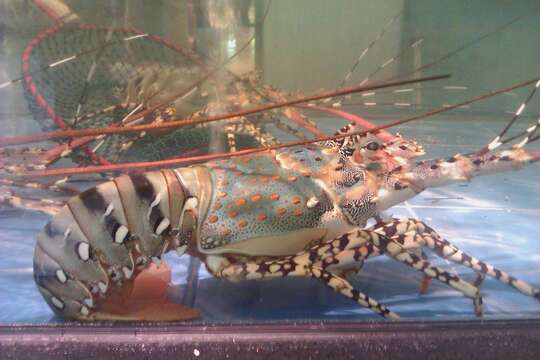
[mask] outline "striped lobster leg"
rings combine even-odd
[[[336,271],[345,268],[350,268],[370,257],[385,254],[411,267],[456,289],[474,300],[476,314],[480,316],[482,312],[482,302],[478,289],[474,286],[456,276],[449,273],[442,269],[433,266],[427,261],[404,248],[401,244],[372,231],[360,230],[354,230],[331,241],[316,245],[294,256],[290,256],[261,261],[254,260],[245,262],[241,261],[237,262],[232,258],[212,257],[207,263],[209,270],[217,277],[232,280],[271,278],[293,276],[312,277],[323,281],[339,293],[355,301],[361,305],[385,317],[392,319],[398,319],[397,315],[371,297],[357,290],[346,280],[336,275]]]
[[[491,277],[514,288],[525,295],[533,297],[540,302],[540,290],[514,277],[507,273],[477,259],[465,253],[448,241],[444,239],[434,230],[423,222],[415,219],[393,219],[390,221],[376,225],[374,231],[379,234],[384,235],[398,242],[408,248],[429,248],[437,255],[450,261],[470,268],[481,276],[486,275]]]
[[[262,129],[259,125],[252,122],[247,117],[243,117],[230,121],[225,125],[224,130],[227,137],[228,148],[230,152],[238,151],[236,135],[246,135],[251,137],[262,146],[269,146],[277,144],[277,142],[273,135]]]
[[[39,289],[47,302],[56,313],[67,319],[90,320],[176,320],[197,317],[197,311],[168,302],[162,288],[154,298],[145,294],[146,299],[131,299],[137,285],[137,278],[150,277],[147,269],[152,266],[158,281],[167,286],[168,273],[161,260],[163,253],[174,248],[184,250],[193,231],[186,223],[193,224],[192,218],[188,222],[185,213],[192,213],[197,206],[199,177],[208,174],[195,168],[168,170],[121,176],[84,192],[70,200],[48,224],[38,238],[34,256],[34,276]]]
[[[482,316],[482,299],[477,287],[442,269],[432,265],[415,249],[402,244],[382,234],[369,230],[354,230],[338,238],[327,244],[330,248],[326,250],[327,256],[322,260],[331,271],[339,270],[343,268],[348,268],[353,264],[357,263],[364,260],[368,257],[384,254],[409,266],[421,272],[426,276],[440,281],[464,294],[467,297],[473,299],[474,311],[477,316]],[[336,251],[335,247],[339,247],[343,251]]]
[[[325,269],[321,264],[316,264],[312,261],[318,256],[318,247],[312,247],[309,252],[302,252],[295,256],[290,256],[263,261],[254,260],[237,262],[223,257],[211,256],[207,259],[207,268],[214,276],[231,281],[258,279],[268,279],[285,277],[289,276],[304,277],[310,277],[321,280],[337,292],[347,297],[365,307],[386,318],[397,320],[399,316],[377,301],[368,295],[357,290],[346,280]]]

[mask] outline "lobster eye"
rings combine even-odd
[[[374,141],[371,142],[366,145],[367,150],[375,151],[379,149],[379,143],[378,143]]]

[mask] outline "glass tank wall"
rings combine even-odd
[[[105,305],[112,297],[129,296],[134,277],[145,278],[130,294],[143,303],[153,296],[187,321],[233,323],[298,320],[347,321],[380,320],[381,316],[352,300],[348,284],[388,307],[402,318],[431,320],[476,319],[472,300],[439,279],[427,280],[434,273],[425,260],[447,272],[438,275],[455,285],[457,276],[481,290],[484,319],[539,318],[540,303],[530,296],[535,290],[491,267],[497,268],[534,287],[540,287],[540,245],[538,238],[540,189],[536,127],[540,106],[536,90],[539,64],[540,8],[536,1],[399,1],[249,0],[157,1],[1,0],[0,5],[0,165],[0,323],[59,323],[63,311],[75,311],[82,317],[96,313],[115,313],[115,308]],[[160,260],[135,247],[137,234],[132,224],[128,235],[106,219],[114,210],[108,207],[79,219],[81,224],[61,229],[49,226],[44,233],[60,243],[71,237],[77,226],[108,230],[109,244],[130,249],[130,267],[113,267],[108,250],[74,241],[54,254],[45,244],[35,257],[50,255],[35,275],[50,306],[36,287],[33,262],[37,236],[64,204],[80,192],[125,173],[141,178],[142,171],[188,166],[208,159],[205,155],[230,153],[332,135],[351,121],[374,127],[405,119],[411,121],[386,129],[386,136],[372,138],[378,149],[372,151],[364,140],[348,154],[364,180],[373,176],[372,204],[385,197],[384,173],[401,175],[402,185],[419,193],[379,213],[379,237],[400,245],[398,253],[361,259],[362,253],[346,266],[330,268],[334,280],[317,280],[315,262],[331,255],[316,242],[333,244],[333,240],[356,228],[373,226],[373,220],[353,224],[358,212],[376,215],[366,202],[336,195],[346,187],[335,178],[331,189],[298,173],[298,161],[292,169],[278,160],[274,175],[298,183],[276,190],[264,182],[246,182],[259,170],[236,160],[210,166],[230,175],[231,193],[224,192],[216,175],[192,183],[207,189],[213,208],[204,208],[201,198],[196,205],[199,228],[189,240],[191,256],[168,252]],[[440,187],[423,189],[435,175],[427,170],[427,183],[406,182],[419,159],[446,159],[450,162],[431,166],[453,168],[456,154],[469,155],[468,179]],[[152,209],[164,205],[152,197],[137,214],[142,224],[152,218],[147,241],[161,241],[161,251],[182,246],[187,218],[175,218],[180,227],[153,218]],[[475,261],[443,242],[429,250],[433,237],[403,231],[392,239],[392,218],[422,220],[454,246],[490,265]],[[223,281],[210,274],[204,263],[215,265],[216,259],[237,265],[252,277],[272,277],[266,280]],[[241,112],[325,92],[360,86],[368,87],[362,91],[254,113]],[[302,169],[320,175],[312,144],[281,150],[302,163]],[[309,276],[295,276],[281,265],[304,267],[304,260],[286,258],[317,245]],[[405,141],[416,140],[426,152],[422,157],[408,157],[389,144],[398,132]],[[473,176],[491,162],[515,164],[518,152],[526,166],[487,176]],[[309,213],[322,205],[320,198],[302,197],[297,209],[295,194],[312,191],[330,200],[315,220]],[[230,230],[216,247],[203,233],[213,225]],[[449,78],[370,89],[373,85],[449,74]],[[88,273],[88,261],[99,263],[106,289]],[[230,209],[215,217],[221,192],[234,199]],[[110,133],[61,133],[61,131],[112,128]],[[528,154],[519,151],[490,157],[518,143]],[[194,121],[189,126],[160,128],[181,119]],[[409,256],[427,275],[403,263],[403,256]],[[476,152],[486,145],[503,143],[484,156]],[[343,219],[328,231],[324,216]],[[139,206],[124,198],[120,202],[126,212]],[[154,126],[120,134],[115,130],[145,125]],[[199,120],[239,112],[236,116],[209,122]],[[255,226],[234,217],[240,212],[250,221],[268,224]],[[271,199],[281,197],[282,205],[272,205]],[[139,310],[120,314],[139,317]],[[177,186],[160,189],[169,195]],[[352,256],[342,248],[341,259]],[[145,197],[133,189],[132,198]],[[510,282],[528,296],[502,282]],[[495,140],[514,118],[512,126]],[[276,154],[263,152],[271,161]],[[237,240],[232,251],[228,240]],[[68,257],[73,264],[62,267]],[[86,298],[76,291],[88,291]],[[54,139],[40,135],[57,134]]]

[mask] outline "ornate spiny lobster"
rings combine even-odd
[[[422,255],[425,248],[433,250],[438,256],[470,268],[480,274],[491,276],[540,301],[540,291],[508,274],[461,251],[421,221],[412,219],[382,219],[381,212],[429,188],[467,180],[480,175],[517,169],[540,159],[540,153],[524,151],[523,145],[532,139],[537,123],[518,146],[494,154],[488,151],[413,164],[409,161],[423,152],[418,145],[398,139],[388,145],[345,128],[339,140],[215,161],[187,168],[167,169],[141,174],[125,175],[91,189],[72,199],[39,235],[34,258],[35,279],[42,294],[53,310],[62,317],[82,320],[152,318],[148,316],[112,312],[107,304],[109,298],[131,282],[151,262],[159,265],[164,252],[175,250],[180,255],[186,253],[200,258],[215,277],[231,280],[273,278],[290,276],[311,277],[321,280],[341,294],[385,317],[395,319],[399,317],[376,300],[354,288],[340,273],[360,266],[367,258],[384,254],[454,288],[473,300],[476,315],[482,315],[482,300],[478,287],[430,263]],[[376,226],[365,228],[367,220],[376,217]],[[156,314],[150,303],[149,314]]]

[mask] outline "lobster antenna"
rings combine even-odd
[[[537,136],[532,137],[529,142],[538,141],[536,140],[540,139],[540,135],[535,135]],[[540,126],[540,120],[539,120],[537,125],[536,126],[537,128],[539,124]]]
[[[469,48],[475,45],[479,42],[504,30],[516,22],[529,15],[527,13],[523,15],[519,15],[508,22],[479,37],[474,39],[451,51],[439,58],[431,62],[416,68],[410,72],[394,76],[387,79],[387,81],[391,81],[413,75],[421,71],[428,69]],[[403,52],[381,64],[378,69],[363,80],[363,83],[373,76],[379,71],[403,55],[403,53],[413,47],[420,45],[423,39],[419,39],[418,41],[414,42],[407,48]],[[364,94],[362,96],[374,96],[379,94],[379,92],[372,92]],[[366,106],[376,106],[377,102],[368,102],[363,104]],[[410,103],[398,103],[398,106],[410,106]],[[411,88],[409,89],[403,89],[403,92],[415,91],[415,89]],[[341,106],[341,102],[337,102],[334,106]]]
[[[359,83],[360,86],[366,84],[374,76],[389,65],[400,59],[400,58],[410,50],[420,45],[424,40],[423,38],[411,42],[411,44],[397,54],[393,56],[387,60],[383,62],[372,72]],[[339,107],[342,105],[341,100],[339,100],[331,105],[334,107]],[[332,98],[328,98],[323,101],[323,103],[328,102],[332,100]],[[373,92],[368,95],[375,95],[375,92]]]
[[[451,51],[439,58],[431,62],[424,65],[418,67],[410,72],[398,75],[386,80],[393,80],[404,77],[409,76],[432,67],[465,50],[475,45],[481,41],[498,33],[504,30],[512,25],[516,22],[529,15],[530,14],[524,14],[516,17],[512,19],[508,22],[479,37],[474,39]]]
[[[525,132],[528,133],[526,138],[522,140],[519,144],[515,145],[518,147],[523,147],[525,144],[533,142],[537,140],[540,136],[534,136],[537,130],[540,126],[540,119],[538,119],[536,123],[532,126],[528,128]]]
[[[344,78],[339,85],[339,87],[343,87],[347,82],[350,78],[362,60],[373,46],[380,40],[395,21],[402,16],[404,10],[402,10],[392,17],[385,25],[379,33],[371,42],[360,54]]]
[[[420,39],[410,42],[412,43],[396,55],[390,58],[378,66],[376,69],[360,82],[360,86],[366,83],[374,76],[380,71],[389,65],[393,63],[404,55],[410,50],[415,48],[422,44],[424,40],[424,38],[420,38]]]
[[[523,112],[528,104],[535,94],[540,86],[540,82],[539,80],[528,95],[526,99],[519,107],[511,119],[501,132],[501,133],[494,138],[491,142],[479,151],[479,153],[484,153],[488,151],[491,151],[504,144],[509,142],[518,137],[519,137],[525,134],[518,134],[517,136],[506,139],[504,142],[500,140],[507,132],[510,128],[516,121]],[[525,144],[535,132],[538,125],[532,127],[527,130],[531,129],[529,135],[525,138],[524,142],[520,147],[525,145]]]
[[[174,120],[167,123],[139,125],[128,127],[102,128],[98,128],[75,130],[66,130],[9,137],[0,137],[0,146],[14,145],[54,139],[91,136],[117,134],[163,129],[169,129],[190,126],[243,116],[286,106],[290,106],[306,102],[318,100],[333,96],[337,96],[383,88],[415,83],[444,79],[449,78],[449,74],[429,77],[412,79],[394,82],[389,82],[379,83],[367,86],[359,86],[300,98],[283,102],[264,105],[256,108],[218,115],[200,119],[190,120]]]
[[[399,108],[410,107],[419,109],[426,108],[435,108],[448,105],[445,103],[421,103],[397,101],[393,102],[386,100],[386,102],[372,101],[348,101],[341,104],[344,106],[360,106],[371,107],[375,106],[380,107],[394,107]],[[422,91],[443,91],[454,92],[458,91],[463,92],[473,91],[474,90],[480,92],[490,91],[493,89],[479,88],[472,88],[467,86],[453,85],[445,85],[441,87],[430,86],[422,87]],[[377,95],[392,95],[415,92],[418,88],[407,87],[409,88],[404,88],[365,93],[360,96],[365,97],[371,97]],[[515,96],[515,94],[510,92],[511,93],[504,93],[501,95]],[[462,108],[468,108],[466,105]]]
[[[340,139],[351,136],[362,136],[369,133],[376,133],[381,130],[448,111],[462,106],[507,92],[530,84],[539,81],[538,77],[510,87],[487,93],[466,101],[400,120],[368,130],[353,132],[345,134],[336,135],[307,140],[279,144],[262,148],[240,150],[226,154],[212,154],[185,158],[146,162],[116,164],[101,166],[92,166],[81,168],[69,168],[34,171],[16,175],[22,177],[43,176],[59,176],[116,171],[142,169],[171,166],[177,166],[218,159],[222,159],[239,156],[297,146],[302,146],[315,143]],[[536,136],[533,140],[537,140],[540,136]]]
[[[528,143],[530,143],[537,140],[540,136],[540,135],[534,136],[537,130],[540,126],[540,119],[538,119],[536,123],[525,130],[514,135],[506,139],[500,141],[501,145],[506,144],[515,140],[523,136],[525,136],[525,138],[519,143],[514,146],[518,147],[522,147],[526,145]]]

